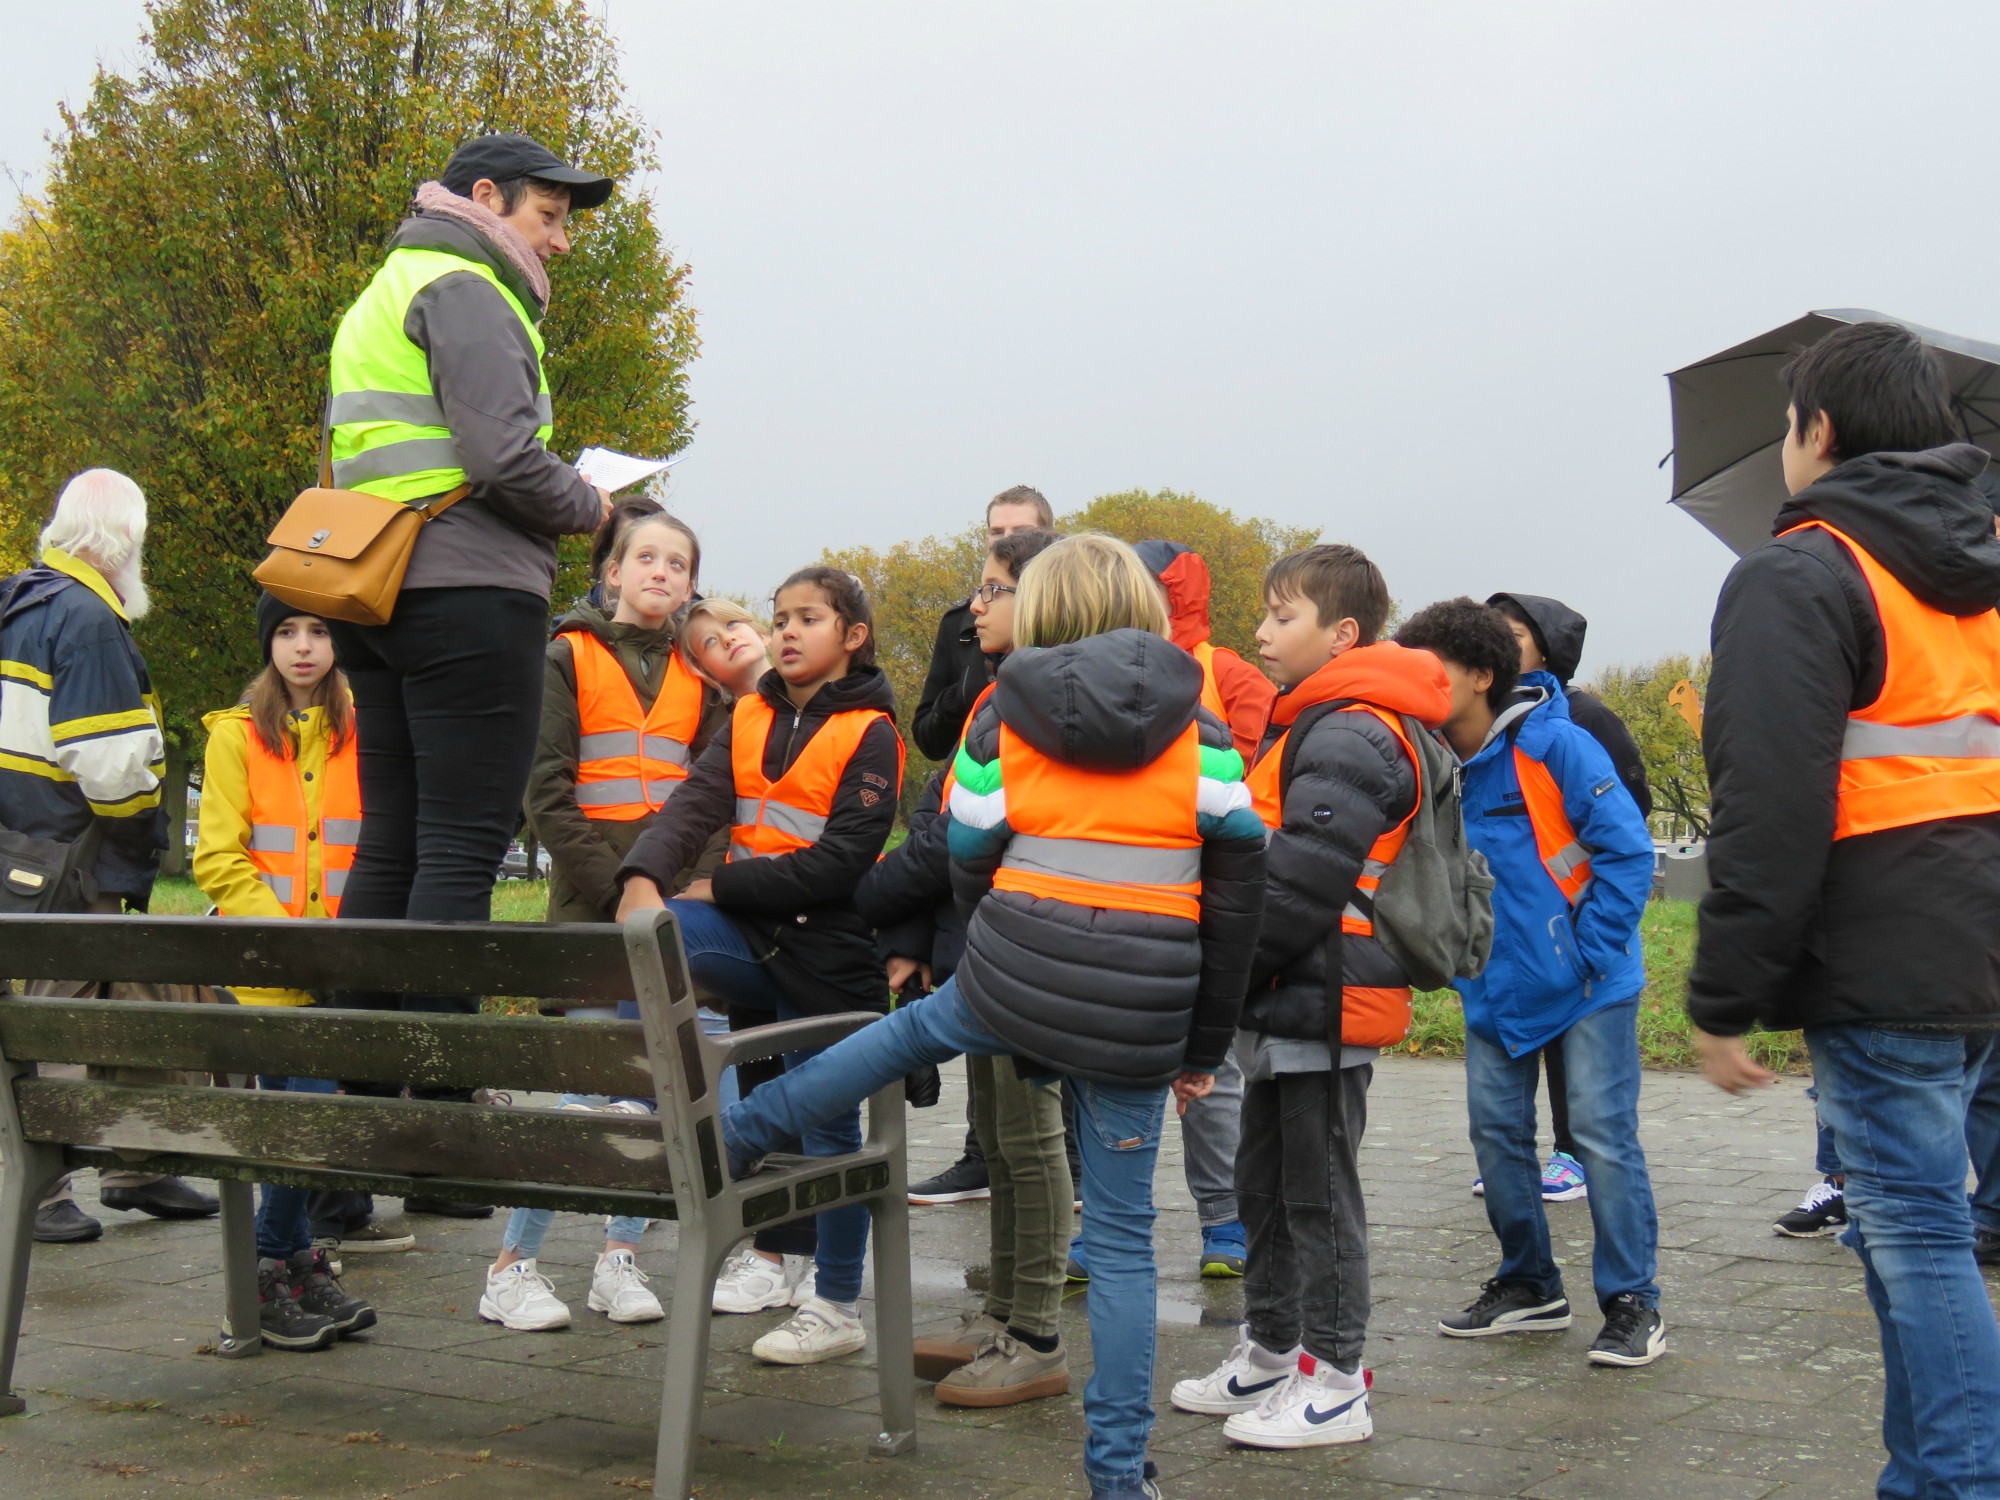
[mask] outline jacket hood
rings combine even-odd
[[[471,227],[445,219],[419,214],[403,221],[391,240],[390,249],[410,248],[439,251],[480,263],[493,271],[513,295],[539,319],[546,310],[544,303],[527,284],[505,255]]]
[[[205,733],[212,734],[220,723],[233,719],[248,722],[251,716],[248,705],[239,704],[231,707],[209,712],[202,717],[201,724]]]
[[[1525,615],[1551,675],[1566,686],[1577,671],[1581,659],[1588,621],[1573,609],[1555,599],[1524,594],[1500,593],[1489,597],[1485,602],[1490,606],[1511,604]]]
[[[622,624],[615,622],[610,611],[587,599],[579,600],[555,623],[552,634],[557,635],[573,631],[587,631],[615,650],[624,647],[670,649],[677,636],[678,616],[664,627],[656,629],[636,624]]]
[[[326,718],[324,709],[315,704],[304,711],[303,716],[293,721],[294,731],[302,741],[310,741],[326,733]],[[204,733],[213,735],[220,724],[232,720],[251,724],[251,710],[247,704],[240,704],[203,714],[201,722]]]
[[[995,699],[1002,722],[1045,756],[1092,771],[1134,770],[1151,764],[1184,733],[1194,718],[1202,688],[1201,666],[1185,650],[1146,631],[1120,629],[1057,647],[1017,649],[1004,660],[998,672]]]
[[[1507,705],[1499,712],[1485,742],[1471,760],[1477,761],[1496,753],[1496,748],[1514,744],[1536,759],[1546,759],[1550,744],[1559,732],[1554,726],[1559,722],[1572,722],[1567,699],[1560,683],[1547,671],[1524,672]]]
[[[1157,540],[1139,542],[1134,550],[1163,586],[1169,606],[1171,640],[1186,651],[1210,639],[1211,629],[1209,611],[1213,583],[1203,556],[1180,543]]]
[[[1958,616],[1972,616],[2000,606],[2000,537],[1995,536],[1993,507],[1977,484],[1989,460],[1985,451],[1971,444],[1954,444],[1920,453],[1873,453],[1841,464],[1791,499],[1778,513],[1774,533],[1818,519],[1852,537],[1927,606]]]
[[[1289,727],[1310,706],[1343,699],[1356,699],[1390,711],[1415,717],[1429,729],[1436,730],[1450,713],[1450,683],[1444,667],[1435,654],[1386,641],[1345,651],[1289,690],[1281,693],[1272,708],[1271,725],[1275,728]]]
[[[879,667],[852,668],[846,676],[827,683],[816,692],[803,711],[805,715],[829,717],[835,713],[863,709],[877,709],[895,717],[894,698],[889,679]],[[784,680],[776,668],[772,668],[759,680],[758,691],[777,713],[788,715],[794,711]]]

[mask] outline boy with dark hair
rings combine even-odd
[[[1859,1253],[1883,1340],[1885,1396],[1880,1496],[1994,1497],[2000,1486],[2000,1329],[1974,1259],[1974,1226],[1964,1190],[1966,1105],[2000,1029],[2000,553],[1991,507],[1975,486],[1988,456],[1962,441],[1941,363],[1911,331],[1886,323],[1861,323],[1831,333],[1782,371],[1791,406],[1779,456],[1790,500],[1776,515],[1774,539],[1735,565],[1717,603],[1704,743],[1716,810],[1688,1004],[1708,1077],[1732,1093],[1772,1082],[1741,1041],[1751,1027],[1804,1028],[1825,1122],[1844,1172],[1849,1245]]]
[[[1612,710],[1593,694],[1571,684],[1580,663],[1588,621],[1560,600],[1527,594],[1497,593],[1487,599],[1507,620],[1519,646],[1522,671],[1547,670],[1563,687],[1573,721],[1596,739],[1605,750],[1643,816],[1651,815],[1652,800],[1640,751],[1630,731]],[[1545,1202],[1573,1201],[1587,1196],[1587,1178],[1576,1157],[1574,1140],[1569,1128],[1566,1087],[1561,1046],[1556,1041],[1543,1049],[1540,1058],[1547,1070],[1554,1149],[1542,1172],[1542,1195]],[[1483,1183],[1475,1181],[1474,1192],[1483,1195]]]
[[[1235,1182],[1247,1235],[1246,1322],[1231,1356],[1214,1372],[1176,1383],[1170,1399],[1182,1411],[1228,1415],[1224,1435],[1245,1446],[1287,1449],[1366,1440],[1373,1429],[1362,1354],[1370,1303],[1366,1225],[1358,1165],[1373,1058],[1408,1034],[1410,982],[1373,933],[1372,894],[1399,852],[1418,797],[1418,761],[1412,738],[1442,723],[1451,701],[1446,677],[1433,658],[1377,641],[1390,607],[1380,571],[1356,548],[1322,545],[1283,559],[1267,575],[1259,654],[1281,689],[1248,783],[1269,835],[1263,922],[1235,1047],[1246,1080]]]
[[[1562,1041],[1575,1149],[1591,1184],[1594,1290],[1606,1322],[1586,1357],[1595,1364],[1648,1365],[1664,1353],[1664,1324],[1658,1309],[1656,1212],[1636,1120],[1641,1077],[1635,1018],[1645,977],[1637,931],[1652,880],[1652,844],[1643,819],[1600,745],[1570,719],[1561,684],[1545,670],[1518,674],[1519,647],[1504,615],[1462,597],[1422,609],[1397,631],[1398,643],[1434,652],[1450,677],[1452,701],[1444,735],[1464,763],[1463,805],[1467,843],[1484,855],[1495,881],[1493,953],[1481,977],[1456,981],[1465,1014],[1468,1113],[1489,1220],[1501,1244],[1502,1264],[1472,1304],[1438,1323],[1447,1337],[1475,1337],[1568,1328],[1572,1317],[1550,1241],[1535,1134],[1536,1055],[1550,1042]]]

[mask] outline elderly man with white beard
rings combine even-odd
[[[39,564],[0,583],[0,833],[79,851],[67,883],[39,905],[52,911],[111,913],[147,905],[168,831],[161,801],[164,742],[157,701],[129,626],[148,609],[140,558],[147,523],[145,495],[129,477],[107,469],[91,469],[69,480],[40,539]],[[161,1218],[205,1217],[217,1212],[217,1200],[172,1177],[108,1170],[100,1174],[100,1200],[108,1208],[136,1210]],[[38,1207],[35,1240],[56,1243],[96,1239],[103,1227],[77,1207],[65,1176]],[[103,986],[48,981],[28,987],[28,994],[67,997],[99,994]],[[119,997],[159,998],[119,984],[108,988]],[[130,1069],[117,1076],[140,1081]],[[15,909],[26,893],[14,890]]]

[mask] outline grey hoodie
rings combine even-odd
[[[548,598],[555,578],[557,537],[596,530],[601,509],[597,491],[535,436],[541,422],[537,357],[522,321],[486,279],[471,271],[443,275],[418,292],[405,316],[404,333],[427,355],[434,394],[442,407],[472,488],[471,494],[421,529],[404,588],[503,587]],[[544,309],[505,259],[474,230],[450,221],[418,215],[403,222],[390,247],[438,250],[489,267],[539,322]]]

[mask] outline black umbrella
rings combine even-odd
[[[1880,313],[1857,309],[1817,311],[1669,375],[1674,442],[1672,499],[1740,556],[1768,540],[1776,514],[1786,499],[1779,448],[1786,431],[1787,398],[1777,372],[1788,359],[1840,326],[1869,321],[1894,322],[1913,331],[1942,357],[1968,439],[2000,456],[2000,346],[1932,330]]]

